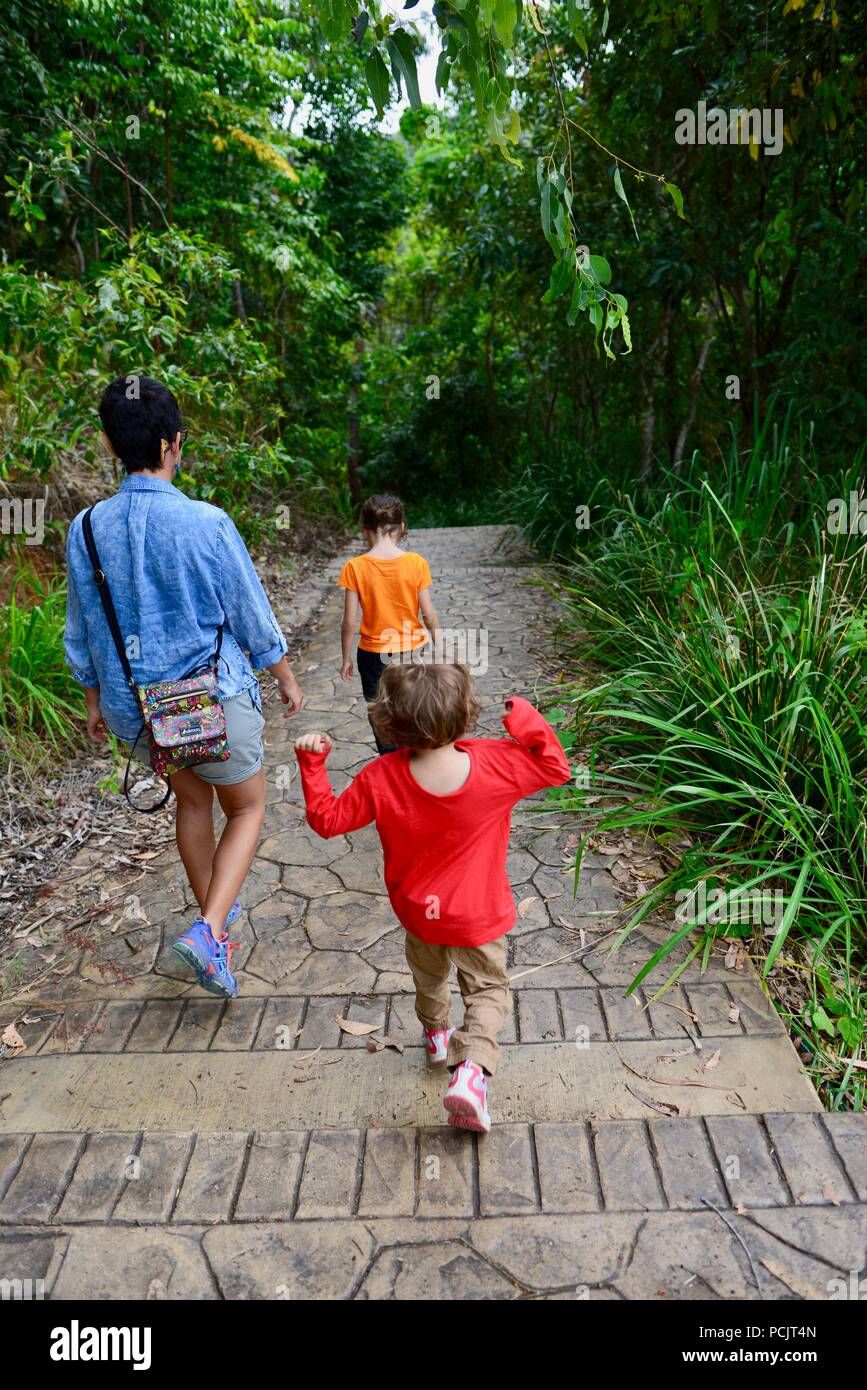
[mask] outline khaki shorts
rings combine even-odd
[[[264,717],[254,701],[250,690],[223,702],[230,753],[229,759],[197,765],[190,769],[203,781],[216,785],[229,785],[242,782],[256,774],[262,766],[263,758],[262,732],[265,724]],[[151,766],[149,749],[143,732],[132,749],[135,758],[147,766]],[[128,752],[132,745],[126,743]]]

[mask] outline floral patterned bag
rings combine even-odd
[[[153,771],[168,782],[165,795],[157,805],[133,808],[149,813],[163,808],[171,794],[171,775],[180,770],[207,762],[227,760],[229,755],[225,714],[219,691],[217,672],[222,640],[222,624],[218,629],[216,646],[212,664],[183,678],[142,686],[136,684],[128,659],[105,575],[100,566],[92,529],[90,508],[82,518],[83,536],[94,571],[93,575],[127,683],[141,708],[144,722],[134,743],[145,733]],[[134,805],[129,795],[128,782],[132,756],[131,752],[124,780],[124,794],[130,805]]]

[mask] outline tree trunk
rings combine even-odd
[[[713,340],[713,331],[709,329],[701,346],[697,362],[690,383],[690,396],[687,414],[677,439],[673,455],[673,462],[675,470],[679,470],[682,461],[687,438],[694,424],[697,410],[698,391],[700,386]]]

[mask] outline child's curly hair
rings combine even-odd
[[[381,742],[416,749],[438,748],[455,741],[473,728],[479,717],[481,706],[472,676],[466,666],[460,663],[424,663],[414,662],[389,664],[381,675],[376,698],[369,707],[369,715],[376,734]]]

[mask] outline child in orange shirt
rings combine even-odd
[[[431,599],[432,576],[428,562],[417,553],[400,549],[398,543],[407,533],[404,504],[391,493],[369,497],[361,509],[361,530],[369,551],[345,563],[338,582],[346,591],[341,635],[342,643],[341,677],[346,684],[352,683],[353,669],[352,651],[361,614],[361,629],[356,658],[365,701],[369,704],[375,699],[388,656],[419,650],[428,644],[440,624]],[[383,743],[373,728],[378,753],[393,751],[393,745]],[[419,611],[424,625],[419,626]]]

